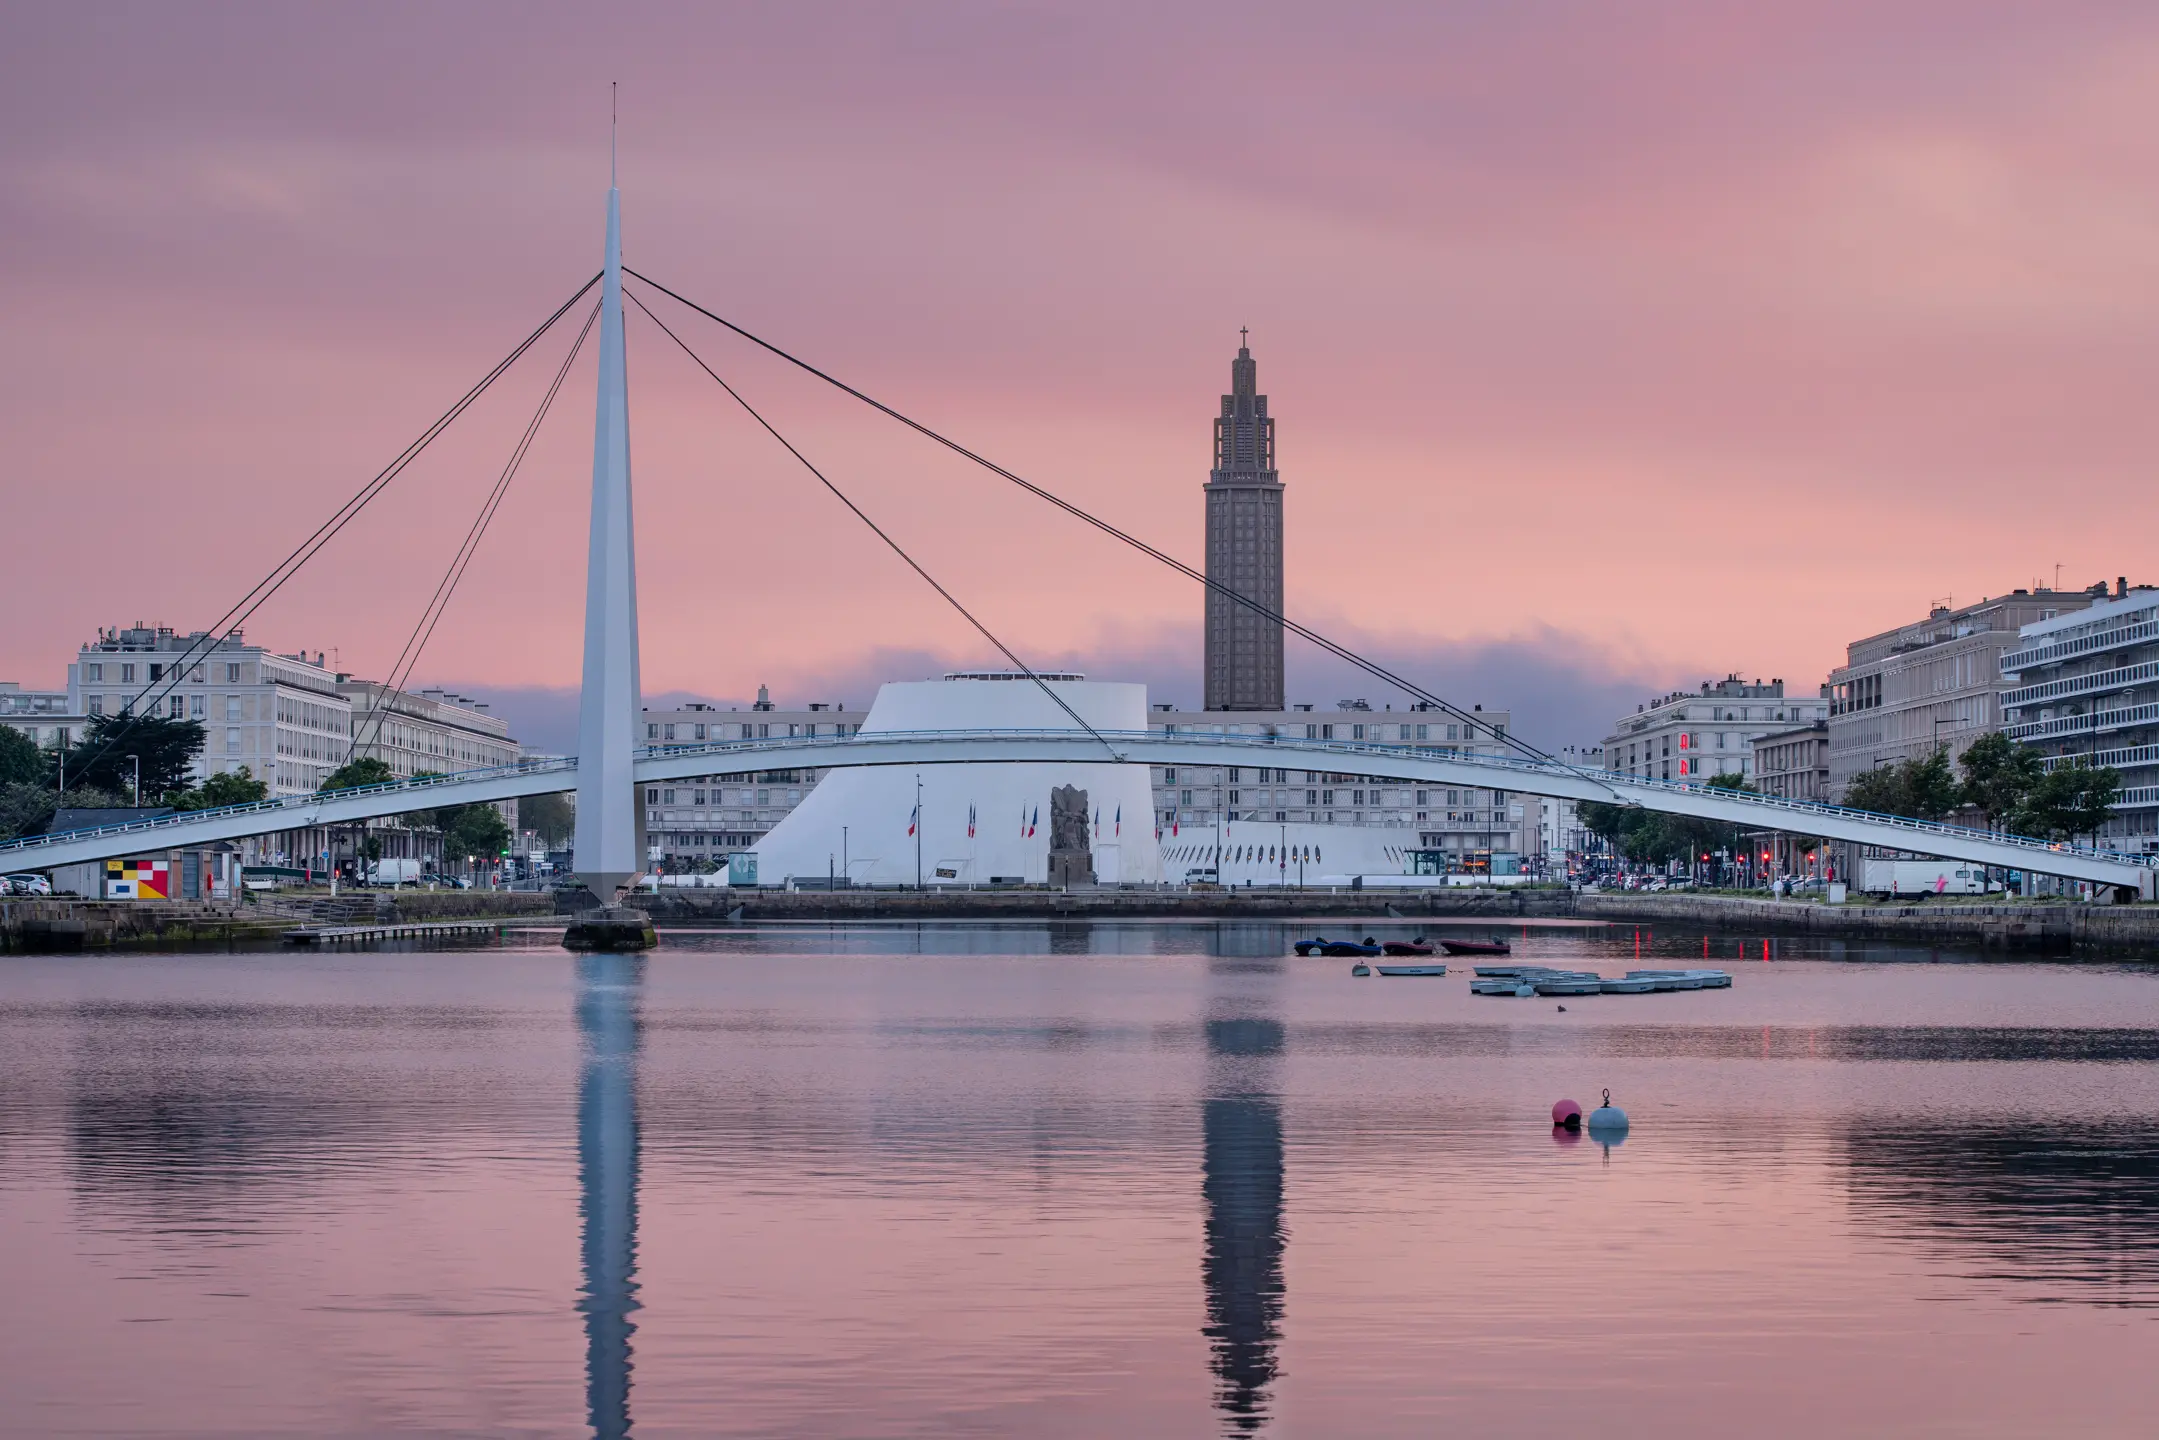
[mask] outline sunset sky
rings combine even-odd
[[[620,158],[628,263],[1194,563],[1213,414],[1243,325],[1279,422],[1291,613],[1551,742],[1589,740],[1650,691],[1735,671],[1812,688],[1854,638],[2016,585],[2152,579],[2159,427],[2159,8],[2078,3],[1178,5],[14,6],[0,22],[1,379],[0,678],[50,686],[101,624],[208,625],[599,266],[611,79],[621,82]],[[637,314],[628,329],[647,693],[866,702],[876,682],[987,656],[957,619]],[[1158,698],[1198,703],[1198,590],[697,320],[684,336],[1029,660],[1150,682]],[[385,674],[569,343],[552,336],[247,626],[247,638]],[[414,677],[537,702],[577,684],[593,382],[587,350]],[[1319,667],[1291,646],[1293,699],[1401,698]]]

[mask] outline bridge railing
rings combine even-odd
[[[1320,752],[1346,757],[1449,760],[1525,775],[1567,775],[1612,789],[1616,803],[1627,804],[1624,792],[1630,788],[1713,798],[1787,816],[1834,818],[1885,826],[1909,834],[1915,841],[1925,837],[1991,842],[2043,855],[2071,855],[2128,864],[2159,866],[2159,856],[2101,849],[1754,792],[1733,791],[1700,783],[1669,781],[1594,768],[1502,756],[1461,754],[1455,747],[1260,735],[1106,730],[1098,733],[1113,747],[1143,743],[1252,749],[1256,757],[1293,747],[1300,757]],[[863,741],[940,743],[985,739],[1090,738],[1072,729],[978,729],[959,731],[874,731],[851,736],[781,737],[649,746],[639,753],[652,758],[745,756],[778,749],[843,749]],[[1345,763],[1340,773],[1369,773]]]
[[[367,796],[409,793],[418,796],[442,787],[555,771],[575,773],[575,757],[523,760],[509,765],[433,775],[358,787],[271,798],[232,806],[174,812],[169,815],[127,822],[24,837],[0,843],[0,857],[23,856],[34,861],[37,849],[80,840],[137,834],[154,843],[157,833],[175,826],[222,818],[261,815],[266,821],[319,808],[323,803]],[[297,818],[289,823],[266,824],[260,833],[301,828],[312,822]]]
[[[1355,761],[1370,758],[1450,760],[1516,775],[1567,776],[1605,787],[1624,805],[1629,789],[1712,798],[1790,817],[1837,818],[1882,826],[1908,835],[1916,842],[1907,848],[1924,852],[1926,838],[1989,842],[2041,855],[2065,855],[2143,866],[2159,865],[2159,856],[2104,850],[1833,805],[1511,757],[1462,754],[1450,747],[1257,735],[1169,733],[1149,730],[1099,732],[1115,751],[1120,744],[1183,745],[1245,749],[1259,758],[1291,748],[1302,759],[1317,753],[1344,757],[1340,773],[1359,774]],[[70,841],[136,833],[153,842],[159,831],[208,819],[256,815],[275,822],[333,801],[374,795],[411,794],[418,798],[435,789],[540,773],[575,773],[575,757],[559,757],[263,801],[0,842],[0,857],[34,859],[39,849]],[[649,759],[742,759],[773,751],[828,750],[840,752],[868,743],[933,744],[984,740],[1077,739],[1085,732],[1040,728],[932,731],[877,731],[849,736],[775,737],[640,747],[637,756]],[[265,823],[261,833],[298,828],[314,822],[302,817],[285,823]],[[708,774],[754,771],[758,766],[714,764]]]

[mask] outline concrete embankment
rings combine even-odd
[[[1486,918],[1497,919],[1564,917],[1572,913],[1572,896],[1563,889],[1514,889],[1358,890],[1199,890],[1195,891],[1101,890],[888,890],[788,891],[735,889],[665,890],[631,900],[661,924],[724,921],[738,905],[745,920],[939,919],[1284,919],[1332,916],[1386,918],[1389,905],[1405,917]],[[567,896],[558,903],[565,914],[579,907]]]
[[[1923,902],[1914,904],[1842,905],[1719,896],[1611,894],[1591,892],[1575,898],[1578,916],[1624,922],[1678,923],[1714,929],[1804,933],[1846,939],[1874,939],[1921,944],[1967,945],[1982,948],[2058,950],[2083,945],[2123,949],[2159,950],[2159,905],[1985,904]]]
[[[360,892],[337,896],[274,894],[269,899],[235,903],[138,900],[19,899],[0,902],[0,952],[209,946],[275,941],[284,932],[300,925],[373,922],[399,924],[471,918],[553,918],[554,902],[550,895],[527,892],[449,891]]]
[[[272,940],[296,922],[288,916],[262,914],[257,907],[194,902],[39,900],[0,901],[0,952],[209,945]]]

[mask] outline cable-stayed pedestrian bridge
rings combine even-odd
[[[1048,762],[1270,767],[1626,805],[1749,829],[1783,831],[2106,884],[2153,888],[2153,859],[1720,789],[1647,780],[1572,767],[1514,736],[1500,737],[1519,758],[1471,757],[1418,748],[1247,735],[1101,731],[1092,727],[1036,672],[771,423],[652,307],[661,298],[774,356],[1085,525],[1198,583],[1212,595],[1355,666],[1425,709],[1475,724],[1477,719],[1425,688],[959,443],[623,263],[619,190],[609,188],[603,268],[232,607],[203,640],[233,634],[505,372],[598,288],[600,293],[389,677],[390,691],[404,685],[588,335],[598,333],[594,466],[587,540],[586,601],[577,757],[270,800],[0,844],[0,868],[50,868],[288,831],[354,825],[379,817],[576,790],[575,870],[604,904],[646,869],[639,812],[642,784],[695,776],[845,767]],[[637,746],[643,733],[624,328],[625,298],[991,645],[1074,722],[1058,730],[879,731],[843,737],[793,737],[661,747]],[[122,715],[158,715],[195,656],[193,651],[123,704]],[[373,710],[353,730],[347,759],[360,751]],[[124,743],[125,727],[90,760],[93,765]]]
[[[989,729],[957,731],[880,731],[841,737],[792,737],[639,748],[633,754],[634,785],[712,775],[857,766],[921,766],[968,763],[1136,764],[1273,768],[1625,805],[1758,831],[1779,831],[2105,884],[2151,889],[2154,867],[2143,857],[1850,809],[1524,760],[1464,756],[1383,744],[1232,735]],[[182,848],[282,830],[343,825],[416,811],[577,789],[578,761],[562,758],[182,814],[117,826],[27,838],[0,846],[0,869],[45,868],[116,858],[149,849]]]

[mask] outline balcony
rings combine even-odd
[[[2148,620],[2121,625],[2092,634],[2002,654],[1999,670],[2005,675],[2017,674],[2024,669],[2095,652],[2159,639],[2159,620]]]
[[[2004,726],[2003,732],[2013,740],[2026,741],[2105,732],[2148,723],[2159,723],[2159,702],[2046,720]]]
[[[2053,700],[2086,694],[2124,689],[2159,679],[2159,662],[2145,662],[2086,674],[2009,690],[2002,694],[2001,703],[2005,710],[2023,708]]]
[[[2147,767],[2159,764],[2159,745],[2142,745],[2090,752],[2077,755],[2047,757],[2043,762],[2043,768],[2050,771],[2064,763],[2087,761],[2096,766],[2124,769]]]

